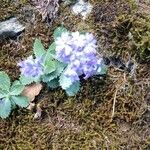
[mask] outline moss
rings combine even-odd
[[[149,62],[150,60],[150,16],[145,16],[141,14],[137,14],[133,20],[133,26],[131,30],[131,36],[133,36],[132,39],[133,44],[135,47],[134,49],[137,54],[139,61],[144,62]]]
[[[139,12],[140,8],[140,5],[138,8],[137,4],[132,1],[118,1],[112,2],[106,1],[108,2],[102,2],[102,4],[96,4],[93,10],[94,10],[93,13],[94,23],[96,27],[98,32],[99,42],[102,48],[106,51],[105,53],[109,55],[113,52],[116,55],[121,55],[124,53],[128,52],[130,56],[135,56],[136,60],[139,62],[149,62],[150,53],[149,50],[150,49],[149,42],[149,33],[150,29],[149,28],[150,16],[144,13],[144,10],[143,12]],[[131,36],[133,36],[132,38],[131,40]]]

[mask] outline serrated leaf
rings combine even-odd
[[[51,54],[55,55],[56,51],[55,52],[56,48],[56,45],[54,41],[49,47],[47,52]]]
[[[2,118],[6,118],[10,115],[11,109],[11,101],[8,99],[3,99],[1,100],[0,101],[0,117]]]
[[[41,40],[37,39],[36,38],[33,46],[33,50],[36,57],[41,57],[46,54],[46,52],[42,43],[41,44]]]
[[[22,83],[18,80],[15,80],[12,84],[12,86],[19,85]]]
[[[58,61],[56,61],[56,69],[54,73],[56,76],[57,77],[62,73],[67,65]]]
[[[11,107],[13,111],[16,107],[16,105],[14,101],[11,101]]]
[[[56,28],[54,32],[54,37],[55,41],[58,37],[60,37],[63,32],[67,32],[67,29],[61,26],[61,27]]]
[[[21,75],[19,79],[20,83],[23,85],[28,85],[34,82],[40,82],[40,78],[39,77],[37,78],[30,77],[26,77],[22,75]]]
[[[16,82],[11,86],[10,90],[10,94],[13,95],[17,95],[22,94],[20,93],[24,90],[25,86],[20,84]],[[16,83],[17,83],[17,84],[16,85]]]
[[[59,79],[57,78],[55,79],[54,79],[47,83],[48,87],[54,89],[58,87],[59,87]]]
[[[54,75],[54,71],[53,73],[45,75],[42,77],[42,81],[45,83],[47,83],[51,81],[52,80],[58,76],[56,76]]]
[[[11,96],[11,100],[17,105],[23,108],[27,107],[29,105],[29,101],[27,97],[23,96]]]
[[[56,46],[54,41],[49,47],[46,53],[46,54],[44,62],[45,63],[48,61],[50,61],[48,60],[54,58]]]
[[[72,84],[72,83],[71,79],[67,77],[62,73],[59,80],[60,86],[63,88],[61,89],[65,89],[65,90],[71,86]]]
[[[3,98],[7,96],[9,92],[5,90],[0,90],[0,98]]]
[[[66,94],[67,92],[68,96],[73,96],[77,94],[80,88],[80,82],[76,82],[74,83],[70,86],[70,87],[66,89]]]
[[[9,91],[10,86],[11,84],[9,76],[4,72],[2,71],[0,71],[0,89],[4,90]]]
[[[63,71],[66,66],[66,65],[58,61],[56,63],[56,70],[53,72],[49,74],[45,75],[42,77],[42,81],[46,83],[49,82],[54,79],[58,77],[59,75],[60,77],[60,75]]]
[[[47,74],[51,73],[56,70],[55,60],[54,62],[54,60],[50,60],[46,62],[44,66],[44,73]]]

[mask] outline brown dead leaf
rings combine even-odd
[[[33,110],[35,106],[35,103],[30,102],[29,106],[26,108],[29,110]]]
[[[33,102],[36,96],[39,95],[40,92],[43,86],[41,86],[43,85],[39,83],[37,84],[36,83],[26,86],[22,93],[22,95],[27,97],[30,101],[31,102]]]

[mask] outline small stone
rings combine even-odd
[[[91,13],[93,6],[88,2],[84,2],[83,0],[79,0],[72,8],[73,13],[77,15],[80,14],[82,15],[80,16],[82,16],[84,20],[88,17],[86,16]]]
[[[0,40],[2,40],[8,38],[12,38],[17,36],[22,32],[24,31],[25,27],[21,24],[20,23],[17,19],[18,18],[11,18],[5,21],[0,22]]]

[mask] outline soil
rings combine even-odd
[[[88,150],[150,150],[150,72],[149,53],[143,54],[131,41],[129,37],[129,32],[135,37],[135,31],[140,30],[141,36],[146,36],[145,34],[149,32],[146,23],[150,23],[150,3],[146,2],[140,1],[138,5],[133,0],[115,0],[111,1],[105,0],[91,0],[90,2],[94,7],[92,14],[88,16],[87,20],[82,20],[81,16],[76,16],[71,13],[71,9],[67,6],[60,4],[59,11],[56,18],[51,25],[42,21],[41,15],[35,10],[33,4],[27,0],[19,0],[21,1],[11,0],[7,1],[1,0],[0,15],[0,20],[4,20],[10,17],[15,16],[26,27],[25,32],[15,39],[6,39],[0,43],[0,70],[6,71],[11,77],[13,81],[19,77],[19,68],[16,66],[18,61],[32,54],[32,46],[35,38],[40,38],[46,49],[53,40],[53,30],[62,24],[70,31],[86,31],[91,32],[97,37],[99,48],[99,52],[105,56],[114,56],[119,57],[126,63],[130,61],[134,62],[134,67],[130,73],[110,65],[106,78],[99,79],[95,77],[83,82],[79,93],[73,97],[68,97],[63,90],[59,88],[54,90],[49,90],[45,87],[36,99],[36,103],[42,108],[42,114],[41,118],[34,120],[35,110],[31,111],[24,109],[17,109],[13,111],[9,118],[4,120],[0,119],[0,150]],[[143,47],[146,52],[150,45],[147,43]],[[137,23],[142,20],[146,22],[142,26]],[[140,11],[143,7],[148,8],[144,11]],[[137,41],[139,42],[139,37]]]

